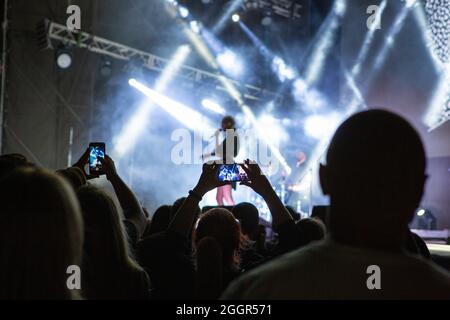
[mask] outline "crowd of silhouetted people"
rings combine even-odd
[[[270,210],[274,236],[267,237],[265,227],[260,222],[258,209],[252,203],[240,203],[229,209],[218,207],[202,212],[199,204],[205,194],[219,186],[217,179],[217,163],[205,163],[196,184],[172,204],[161,205],[154,213],[148,213],[140,204],[136,196],[118,174],[113,159],[106,155],[102,163],[103,170],[114,191],[114,196],[89,182],[91,178],[85,170],[89,155],[87,150],[73,166],[53,172],[30,163],[25,156],[18,154],[0,155],[0,299],[143,299],[147,300],[236,299],[450,299],[450,277],[448,272],[434,264],[424,241],[408,228],[421,199],[426,181],[426,158],[422,143],[417,133],[407,121],[392,113],[381,110],[370,110],[353,115],[337,128],[328,148],[325,163],[321,164],[318,174],[323,192],[331,200],[325,216],[319,217],[302,217],[283,204],[257,163],[247,160],[243,166],[249,180],[241,183],[261,196]],[[75,288],[68,286],[68,266],[79,266],[81,284]],[[377,279],[371,279],[371,265],[378,272]],[[171,188],[162,180],[160,188]]]

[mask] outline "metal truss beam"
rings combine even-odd
[[[51,40],[56,41],[86,49],[93,52],[111,57],[116,59],[128,61],[139,61],[145,68],[159,72],[163,70],[169,62],[169,59],[162,58],[147,52],[140,50],[103,38],[81,31],[71,30],[64,25],[49,20],[45,20],[45,26],[46,36],[48,40],[45,47],[52,47]],[[220,80],[223,75],[202,70],[184,65],[177,71],[177,76],[196,82],[203,83],[208,82],[214,84],[218,90],[224,90]],[[241,89],[246,99],[251,100],[274,100],[281,103],[282,99],[282,95],[248,84],[243,84],[235,80],[229,79],[237,88]]]

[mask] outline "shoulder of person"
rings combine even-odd
[[[310,255],[315,253],[315,245],[311,245],[282,255],[274,260],[266,263],[247,272],[231,283],[225,292],[222,298],[225,299],[255,299],[264,298],[266,292],[271,292],[271,289],[276,287],[283,283],[288,282],[299,275],[298,264],[309,260]]]

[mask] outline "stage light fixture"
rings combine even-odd
[[[65,69],[70,67],[72,62],[72,58],[70,54],[65,52],[63,53],[59,53],[57,57],[57,64],[61,69]]]
[[[430,230],[435,230],[437,226],[437,220],[435,216],[428,210],[423,208],[421,208],[416,211],[416,217],[413,222],[417,228],[417,229]]]
[[[274,72],[276,72],[280,81],[283,82],[286,80],[291,80],[295,78],[296,74],[295,70],[288,66],[286,64],[283,59],[277,56],[275,56],[272,61],[272,68]]]
[[[57,66],[62,69],[66,69],[70,67],[72,65],[73,59],[72,54],[69,49],[65,47],[61,47],[56,50],[55,58]]]
[[[230,17],[238,11],[239,11],[242,6],[243,2],[243,0],[229,0],[225,6],[222,14],[215,25],[214,24],[211,30],[213,34],[219,34],[222,29],[228,24]]]
[[[112,71],[112,64],[110,60],[103,60],[100,69],[100,74],[104,77],[109,77],[111,75]]]
[[[261,21],[261,25],[265,26],[269,26],[272,22],[272,18],[270,16],[266,16],[262,18]]]
[[[197,34],[199,34],[201,30],[201,23],[197,22],[199,21],[192,20],[194,21],[190,21],[189,25],[190,25],[191,30]]]
[[[189,15],[189,11],[186,7],[180,6],[178,7],[178,11],[181,17],[183,18],[187,18]]]
[[[240,17],[239,15],[235,13],[235,14],[232,15],[232,21],[236,23],[240,21]]]

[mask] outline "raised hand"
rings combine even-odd
[[[275,192],[266,176],[262,174],[260,167],[255,163],[247,159],[242,167],[246,173],[248,177],[249,181],[244,181],[240,184],[248,186],[263,197],[267,204],[271,213],[272,217],[272,227],[275,229],[284,223],[294,223],[292,217],[289,213],[284,205]]]
[[[219,186],[224,185],[228,183],[223,182],[219,182],[217,176],[219,165],[215,163],[204,163],[202,169],[202,173],[196,186],[193,190],[195,192],[199,195],[202,196],[209,191],[214,189]]]
[[[76,167],[80,169],[86,178],[88,180],[96,178],[98,178],[98,175],[93,175],[86,173],[85,168],[85,167],[89,162],[89,148],[87,148],[81,156],[73,166],[74,167]]]
[[[268,196],[269,194],[274,192],[272,187],[269,181],[266,176],[262,173],[260,168],[258,164],[247,159],[244,161],[244,165],[242,165],[242,169],[247,173],[248,181],[243,181],[239,184],[245,185],[251,188],[263,197]]]
[[[99,158],[102,165],[103,170],[105,173],[108,180],[112,180],[113,179],[117,176],[117,172],[114,161],[107,155],[105,155],[105,158]]]

